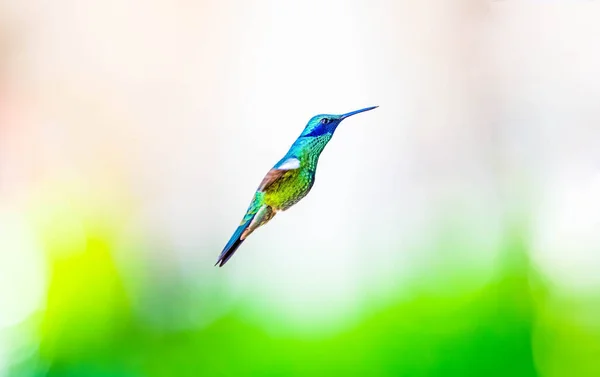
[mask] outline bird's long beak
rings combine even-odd
[[[363,112],[372,110],[378,107],[379,106],[371,106],[373,107],[369,107],[354,111],[344,114],[340,116],[340,120],[342,120],[353,115]]]

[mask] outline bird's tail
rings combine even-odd
[[[253,217],[250,217],[238,227],[224,248],[217,261],[216,266],[222,267],[233,255],[239,247],[243,242],[244,240],[241,239],[243,232],[247,229],[251,222]]]

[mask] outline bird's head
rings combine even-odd
[[[311,118],[301,135],[301,137],[315,137],[333,133],[342,120],[356,114],[377,108],[377,106],[365,108],[340,115],[328,114],[323,114],[317,115]]]

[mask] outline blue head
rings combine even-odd
[[[333,134],[337,127],[341,122],[343,120],[353,115],[377,108],[376,106],[366,108],[350,112],[342,115],[324,114],[317,115],[310,119],[310,120],[300,136],[301,137],[315,137],[329,134],[329,135]]]

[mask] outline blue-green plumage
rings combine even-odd
[[[378,106],[375,106],[340,115],[323,114],[315,116],[310,120],[301,134],[292,145],[284,157],[268,172],[259,186],[241,223],[228,242],[221,253],[216,264],[222,266],[228,261],[248,235],[261,226],[267,223],[277,212],[287,210],[308,194],[314,184],[317,165],[320,154],[331,139],[340,122],[346,118],[358,113],[371,110]]]

